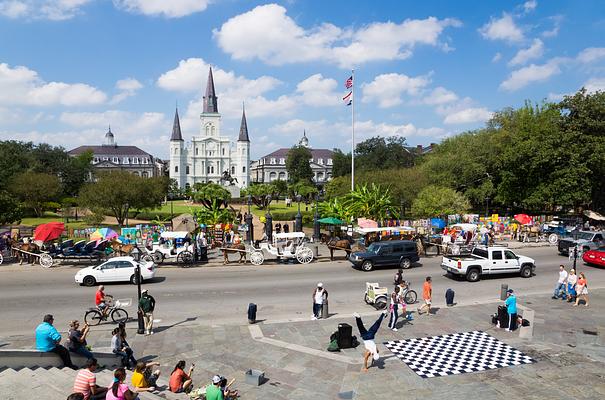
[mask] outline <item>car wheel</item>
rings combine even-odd
[[[409,258],[405,258],[401,260],[399,266],[403,269],[407,269],[411,267],[411,261]]]
[[[468,271],[467,276],[466,275],[468,281],[471,282],[475,282],[479,281],[480,277],[480,275],[479,270],[475,269],[471,269],[473,270]]]
[[[524,278],[530,278],[532,275],[532,270],[531,266],[524,266],[521,270],[521,276]]]
[[[373,270],[373,265],[371,261],[364,261],[361,266],[361,269],[364,271],[368,272]]]
[[[90,276],[86,276],[83,280],[83,285],[88,286],[94,286],[96,283],[96,279],[92,276],[88,275]]]
[[[136,274],[133,274],[130,278],[130,283],[136,285],[137,283],[137,279]]]

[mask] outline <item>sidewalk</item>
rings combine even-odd
[[[239,326],[200,326],[192,320],[168,326],[159,323],[155,335],[148,337],[135,335],[135,323],[129,323],[129,340],[137,356],[160,361],[164,377],[180,359],[196,363],[195,386],[206,383],[216,373],[236,379],[235,385],[245,399],[329,399],[342,398],[365,399],[387,398],[400,393],[411,399],[447,399],[451,400],[520,398],[525,399],[595,399],[605,397],[605,316],[601,311],[605,305],[605,290],[593,290],[590,294],[590,307],[574,307],[560,300],[552,300],[546,295],[524,297],[520,292],[518,302],[536,311],[533,340],[520,339],[517,333],[509,333],[491,326],[490,317],[499,301],[489,304],[437,309],[434,316],[414,316],[414,320],[401,326],[398,333],[388,330],[386,320],[376,338],[382,359],[367,373],[360,372],[363,346],[333,354],[325,352],[331,334],[341,321],[353,325],[354,334],[359,336],[352,317],[290,323],[260,323],[252,327],[244,323]],[[483,330],[536,359],[537,363],[482,372],[427,379],[421,379],[382,345],[383,341],[470,331]],[[251,368],[264,370],[269,381],[258,388],[245,384],[245,371]],[[102,326],[106,331],[94,331],[90,341],[97,348],[109,346],[111,325]],[[8,342],[10,347],[30,347],[32,337],[0,338],[0,345]],[[360,303],[359,310],[368,325],[379,314],[370,307]]]

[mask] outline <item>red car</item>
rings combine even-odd
[[[602,247],[596,250],[591,250],[584,252],[582,257],[584,262],[587,264],[597,266],[605,267],[605,247]]]

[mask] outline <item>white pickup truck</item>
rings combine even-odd
[[[475,282],[479,280],[482,275],[488,275],[518,273],[524,278],[528,278],[532,276],[535,270],[535,260],[528,257],[517,255],[512,251],[504,247],[475,247],[469,256],[456,256],[450,257],[444,256],[442,260],[441,267],[449,274],[463,276],[470,282]]]

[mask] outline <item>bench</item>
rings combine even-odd
[[[14,369],[42,367],[47,368],[54,367],[61,368],[63,364],[60,358],[57,354],[49,352],[44,352],[33,349],[8,349],[2,348],[0,351],[0,368],[10,368]],[[115,368],[121,366],[121,358],[111,352],[105,351],[93,351],[93,355],[97,360],[99,364],[109,368]],[[71,359],[75,365],[80,367],[84,366],[86,362],[86,358],[78,354],[70,352]]]

